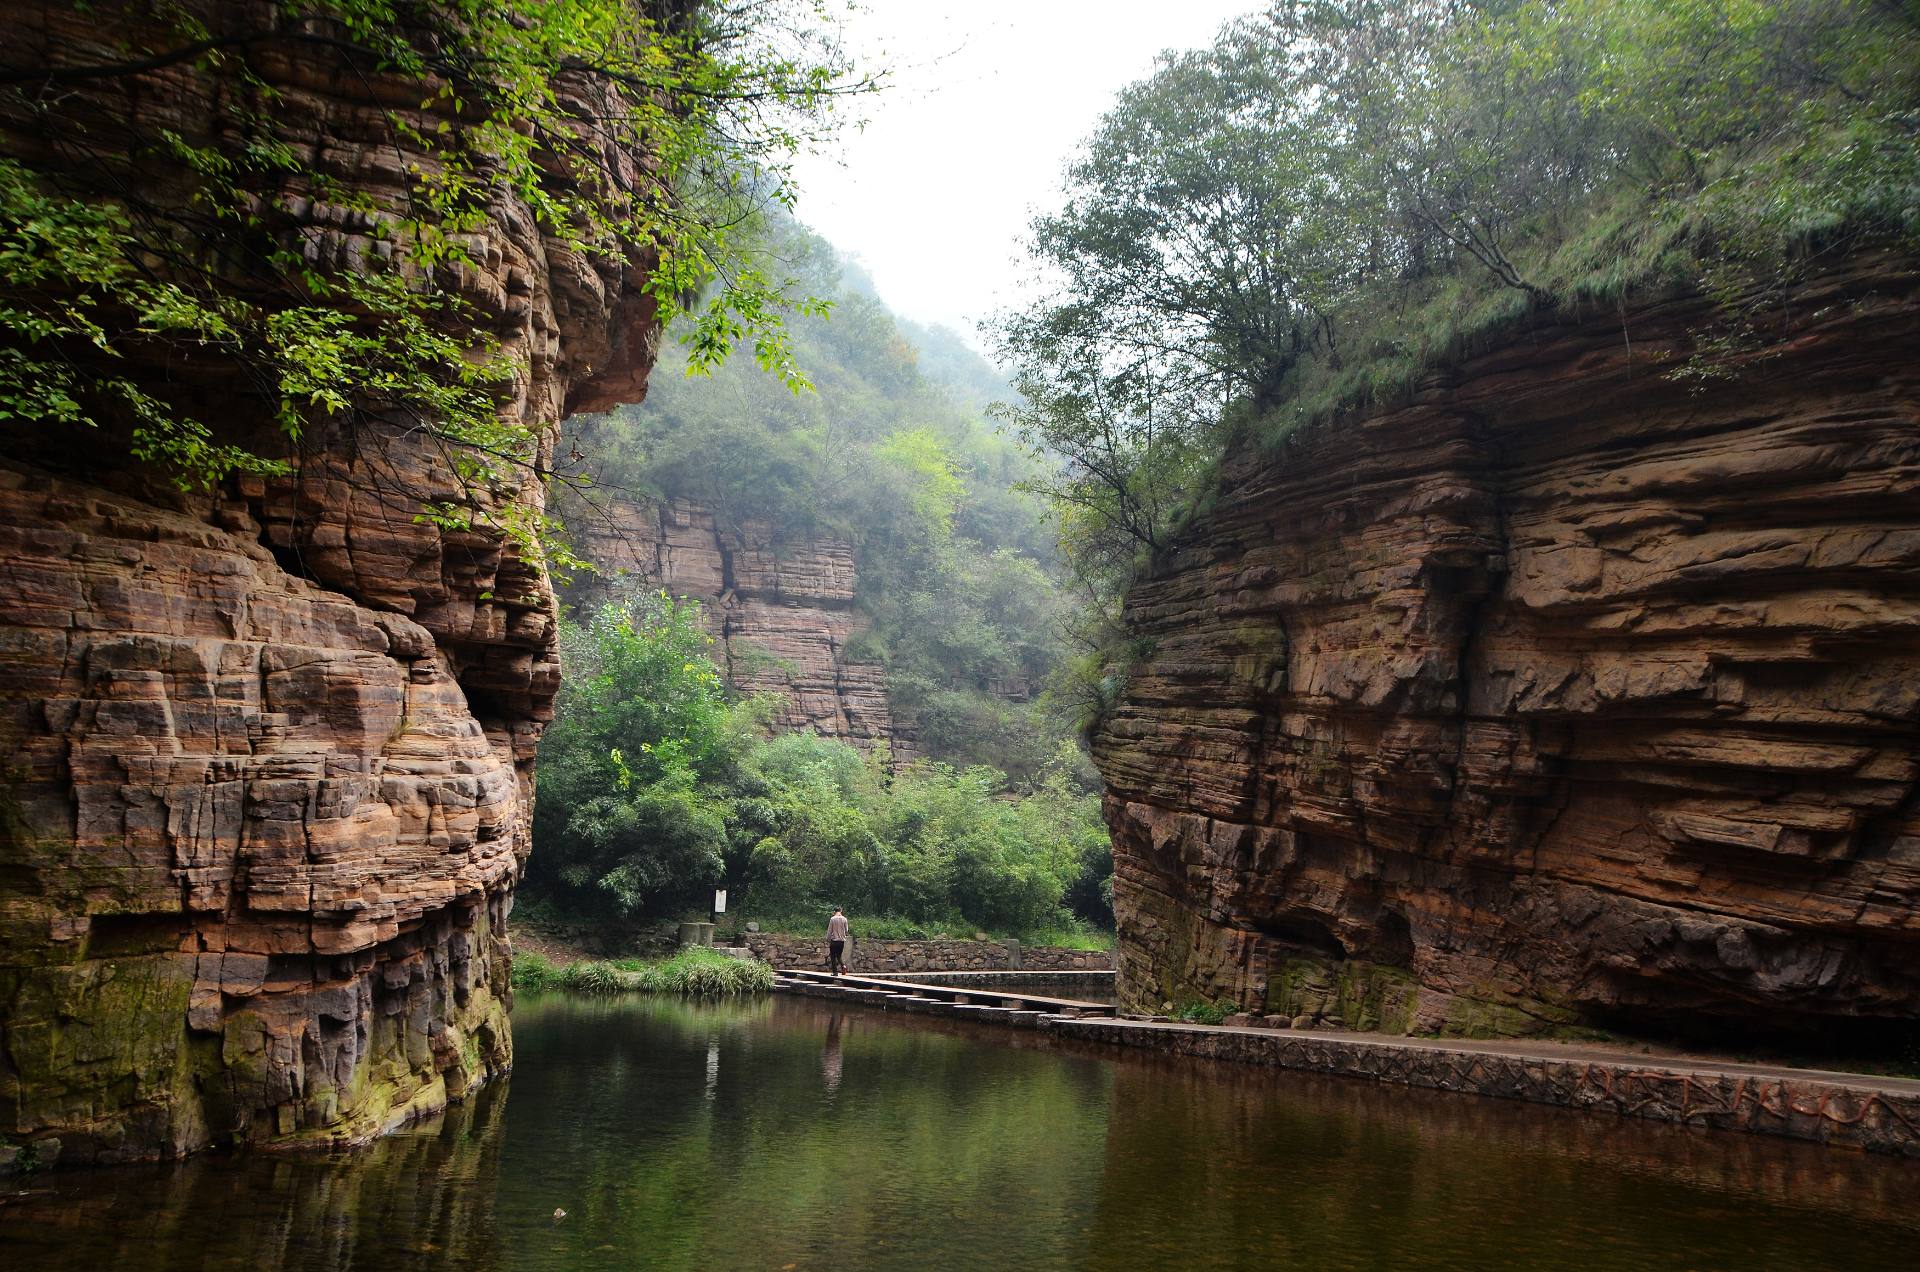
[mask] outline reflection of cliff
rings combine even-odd
[[[1197,994],[1367,1027],[1508,1031],[1567,1021],[1667,1023],[1702,1016],[1814,1028],[1844,1019],[1910,1020],[1920,1008],[1920,369],[1920,283],[1907,263],[1878,259],[1809,287],[1791,302],[1792,325],[1701,383],[1669,376],[1709,309],[1676,303],[1620,318],[1547,326],[1428,385],[1413,402],[1297,438],[1278,461],[1246,449],[1227,462],[1218,501],[1128,596],[1131,627],[1151,648],[1095,739],[1115,846],[1122,994],[1135,1004]]]
[[[506,1257],[494,1218],[499,1199],[508,1092],[503,1082],[438,1115],[357,1153],[325,1155],[209,1154],[169,1167],[70,1172],[48,1178],[10,1200],[0,1217],[7,1225],[6,1253],[15,1267],[126,1269],[165,1272],[218,1268],[342,1269],[403,1267],[429,1272],[501,1267]]]
[[[1754,1265],[1873,1267],[1912,1240],[1912,1185],[1899,1163],[1761,1136],[1711,1133],[1438,1092],[1412,1092],[1349,1079],[1131,1058],[1113,1063],[1103,1163],[1081,1167],[1097,1180],[1097,1197],[1085,1212],[1091,1249],[1131,1251],[1141,1267],[1183,1266],[1204,1249],[1206,1266],[1348,1268],[1625,1268],[1733,1266],[1745,1255]]]
[[[773,725],[781,730],[809,730],[865,748],[885,741],[898,761],[912,757],[912,735],[894,719],[887,697],[885,668],[881,664],[848,656],[848,642],[863,629],[854,605],[857,574],[852,545],[838,538],[787,537],[762,522],[729,527],[698,505],[683,500],[657,505],[614,499],[602,513],[582,519],[574,531],[581,554],[602,572],[575,585],[581,599],[637,587],[652,587],[701,601],[718,644],[716,654],[734,687],[744,693],[767,693],[780,699]]]

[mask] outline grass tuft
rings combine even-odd
[[[687,949],[667,960],[652,963],[629,959],[610,962],[577,962],[558,968],[540,955],[529,953],[516,956],[511,980],[516,989],[560,989],[583,994],[610,994],[630,992],[661,993],[708,999],[757,995],[772,991],[773,975],[771,967],[756,960],[735,958],[706,949]]]
[[[1235,1005],[1195,1001],[1183,1004],[1172,1013],[1174,1019],[1196,1024],[1218,1025],[1224,1022],[1225,1018],[1239,1010]]]

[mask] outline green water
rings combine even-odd
[[[1914,1268],[1920,1241],[1920,1165],[1747,1137],[1627,1123],[1460,1097],[1059,1047],[1038,1037],[784,1000],[729,1007],[524,996],[515,1013],[517,1072],[476,1101],[361,1153],[324,1158],[211,1155],[175,1166],[60,1173],[9,1183],[0,1208],[0,1267],[11,1269],[697,1269],[1358,1268]]]

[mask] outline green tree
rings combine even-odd
[[[965,496],[965,486],[958,474],[958,465],[948,445],[933,430],[922,427],[893,431],[875,449],[875,455],[893,467],[903,479],[916,529],[931,541],[945,541],[952,533],[954,518]]]
[[[788,914],[835,904],[867,912],[879,905],[886,854],[867,814],[885,780],[873,763],[845,744],[797,732],[765,740],[754,746],[741,764],[734,788],[734,853],[730,855],[728,880],[741,888],[743,900],[765,913]]]
[[[1037,266],[1061,280],[1056,295],[1008,320],[1006,338],[1013,351],[1049,363],[1074,363],[1096,353],[1107,392],[1138,414],[1155,398],[1173,407],[1187,397],[1218,400],[1244,393],[1262,406],[1275,400],[1293,363],[1355,266],[1357,247],[1325,212],[1331,201],[1331,139],[1311,126],[1310,86],[1298,61],[1264,21],[1230,23],[1210,48],[1164,56],[1156,75],[1123,91],[1067,173],[1064,207],[1034,221],[1030,247]]]
[[[726,781],[757,726],[750,708],[730,703],[722,678],[706,652],[712,638],[701,629],[699,606],[657,594],[595,613],[584,627],[565,627],[561,647],[569,672],[541,749],[534,829],[537,846],[532,882],[565,895],[583,911],[624,916],[663,912],[693,899],[720,880],[725,867],[731,815]]]

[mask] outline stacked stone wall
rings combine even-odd
[[[1030,971],[1066,971],[1111,970],[1114,966],[1112,952],[1029,946],[1014,942],[955,940],[895,940],[861,939],[856,931],[848,964],[851,971],[878,973],[1023,970]],[[780,934],[750,933],[740,939],[755,957],[779,967],[812,968],[825,966],[827,955],[826,939]]]

